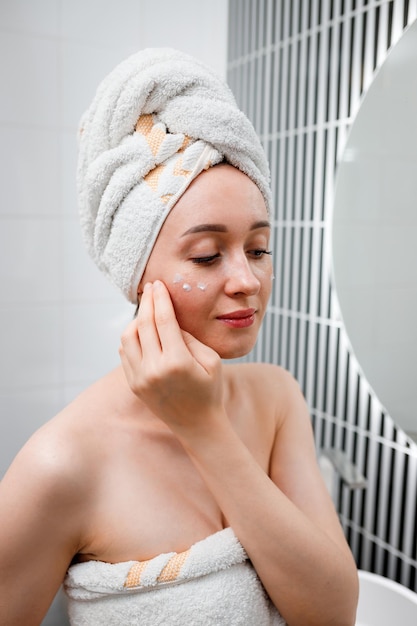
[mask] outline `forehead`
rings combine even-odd
[[[194,180],[168,216],[166,226],[185,230],[200,223],[228,223],[237,221],[252,223],[259,220],[266,220],[268,216],[264,199],[259,189],[251,179],[239,170],[230,165],[222,164],[213,167],[202,173]]]

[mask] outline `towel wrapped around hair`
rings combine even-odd
[[[198,542],[185,552],[162,554],[145,562],[131,561],[115,564],[93,561],[76,564],[70,567],[64,583],[64,589],[68,597],[70,622],[72,626],[279,626],[285,626],[285,622],[269,599],[244,550],[231,528],[227,528]]]
[[[100,268],[131,302],[137,303],[137,287],[159,232],[169,212],[194,179],[204,170],[224,160],[238,168],[252,179],[263,194],[268,210],[270,206],[269,169],[263,149],[251,123],[238,108],[230,89],[213,71],[195,59],[181,52],[166,48],[144,50],[131,56],[115,68],[101,83],[91,105],[81,120],[79,135],[78,189],[80,215],[84,239],[90,254]]]

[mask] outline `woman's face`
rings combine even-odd
[[[179,325],[199,340],[212,348],[223,358],[235,358],[248,353],[254,345],[266,308],[271,289],[272,267],[271,257],[268,253],[270,229],[264,199],[257,186],[244,174],[232,166],[223,164],[206,170],[194,180],[168,216],[161,230],[149,260],[138,291],[142,290],[145,283],[159,279],[164,282],[170,293]]]

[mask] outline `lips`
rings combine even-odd
[[[218,316],[217,319],[227,325],[234,328],[245,328],[250,326],[254,323],[256,310],[257,309],[252,308],[248,309],[235,311]]]

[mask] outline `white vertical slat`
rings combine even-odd
[[[340,64],[340,80],[339,111],[339,119],[346,119],[348,116],[348,106],[350,75],[350,48],[351,26],[350,18],[343,20],[342,45]]]
[[[309,313],[317,311],[314,307],[316,302],[317,279],[319,275],[318,268],[320,260],[320,229],[313,226],[312,255],[311,268],[310,309]],[[308,379],[307,392],[310,398],[312,398],[314,381],[315,361],[316,339],[316,331],[315,326],[313,324],[309,338],[307,367],[309,372]]]
[[[323,324],[320,327],[320,335],[318,345],[317,347],[318,351],[317,382],[318,387],[317,392],[317,400],[319,409],[323,412],[325,405],[325,394],[327,379],[326,346],[327,348],[327,326]],[[330,431],[330,428],[325,429]]]
[[[330,415],[333,408],[333,404],[336,384],[337,354],[336,355],[337,345],[337,328],[331,324],[330,326],[329,345],[327,357],[327,366],[328,370],[327,381],[327,390],[325,402],[327,409],[327,411]],[[330,441],[328,445],[332,445]]]
[[[404,0],[395,0],[393,7],[392,29],[391,36],[391,46],[395,45],[401,37],[403,30],[404,8]]]
[[[290,305],[289,299],[289,295],[291,280],[290,270],[291,266],[291,227],[286,221],[285,226],[281,225],[282,230],[283,228],[285,239],[285,255],[283,259],[283,266],[285,278],[284,283],[284,288],[283,307],[286,313],[289,311]]]
[[[356,412],[356,403],[358,390],[357,380],[358,382],[358,371],[356,358],[352,355],[350,359],[349,381],[348,408],[346,418],[346,423],[352,427],[348,429],[346,441],[346,451],[350,459],[352,459],[354,455],[353,447],[354,443],[354,430],[356,426],[357,417]]]
[[[271,141],[271,157],[269,165],[270,165],[271,177],[271,192],[274,205],[273,209],[274,213],[271,217],[271,221],[276,218],[276,207],[278,195],[278,169],[277,156],[278,148],[277,141]],[[274,259],[276,259],[277,249],[274,247],[273,249]]]
[[[414,538],[415,513],[417,490],[417,452],[414,448],[413,453],[409,454],[409,466],[407,478],[406,493],[405,522],[405,534],[403,546],[404,553],[411,556],[412,559],[417,559],[417,555],[413,548],[415,536]],[[403,567],[403,577],[401,582],[406,585],[408,585],[409,568]]]
[[[305,34],[307,22],[307,2],[302,2],[302,13],[301,18],[302,22],[302,35],[300,41],[300,49],[298,61],[298,116],[295,122],[298,138],[297,160],[295,171],[296,183],[295,196],[293,200],[295,209],[294,214],[297,221],[302,219],[302,211],[303,187],[304,181],[302,180],[303,160],[303,151],[304,123],[304,105],[306,98],[306,90],[307,68],[308,61],[307,56],[307,43]]]
[[[244,48],[245,18],[245,14],[243,10],[239,7],[239,3],[242,0],[235,0],[235,7],[234,20],[238,15],[239,19],[235,30],[237,30],[239,39],[238,56],[240,59],[244,54]]]
[[[343,400],[341,404],[346,413],[345,418],[346,429],[345,438],[345,451],[349,459],[353,459],[353,455],[354,433],[352,428],[355,424],[356,397],[357,385],[357,370],[355,366],[355,360],[350,354],[349,363],[349,369],[346,368],[345,372],[344,385],[342,380],[342,384],[341,391],[343,395]],[[350,507],[351,491],[345,488],[344,493],[343,507],[342,512],[348,519],[350,516]],[[344,352],[347,355],[348,350],[346,345]]]
[[[405,460],[404,455],[396,452],[394,460],[394,472],[393,481],[392,500],[390,503],[390,509],[389,514],[391,518],[390,534],[388,543],[396,549],[399,549],[398,540],[401,521],[402,499]],[[395,577],[396,564],[397,558],[390,558],[388,576],[391,579]]]
[[[373,67],[374,59],[374,51],[375,29],[376,7],[371,7],[367,13],[367,18],[365,40],[365,50],[363,66],[363,91],[365,94],[371,84],[374,77],[374,71]]]
[[[256,110],[257,114],[256,119],[256,128],[259,135],[261,135],[263,128],[263,113],[264,109],[263,105],[264,99],[269,99],[269,81],[268,76],[265,72],[266,57],[267,55],[263,51],[267,42],[264,38],[264,30],[266,15],[266,4],[264,0],[260,0],[258,7],[258,19],[257,48],[258,70],[256,90]]]
[[[312,232],[312,228],[308,225],[304,225],[303,230],[302,255],[301,262],[301,297],[300,308],[301,312],[306,313],[308,308],[307,297],[309,286],[310,251],[311,245],[310,241]]]
[[[409,0],[408,13],[408,17],[407,24],[409,25],[413,23],[417,18],[417,0]]]
[[[304,210],[304,218],[309,220],[312,213],[311,207],[313,200],[313,165],[315,157],[315,153],[313,150],[315,129],[314,128],[314,113],[316,93],[316,82],[314,79],[317,69],[317,33],[308,33],[310,46],[308,52],[309,56],[308,71],[308,87],[306,95],[307,99],[307,125],[306,166],[306,173],[303,198]],[[317,8],[317,1],[311,3],[311,9]]]
[[[344,411],[344,405],[345,383],[347,379],[348,345],[346,334],[344,329],[342,327],[339,338],[339,349],[338,372],[338,378],[337,382],[338,386],[338,391],[336,411],[336,415],[342,418]]]
[[[378,30],[378,36],[377,57],[376,66],[378,69],[386,58],[387,44],[388,18],[388,7],[387,3],[383,3],[380,7],[379,21]]]
[[[264,19],[266,23],[266,41],[262,42],[265,49],[265,85],[261,86],[259,96],[261,100],[261,104],[259,106],[259,111],[263,106],[263,123],[261,131],[262,136],[264,139],[264,145],[266,145],[266,139],[269,135],[272,129],[269,128],[270,110],[272,105],[271,101],[274,87],[271,76],[272,58],[274,53],[272,47],[272,0],[266,0],[266,6],[264,14]]]
[[[364,528],[370,533],[373,525],[375,514],[374,506],[375,488],[375,483],[374,478],[379,444],[371,436],[368,441],[368,463],[370,479],[368,483],[366,492],[364,524]],[[372,546],[370,542],[366,542],[363,544],[362,555],[362,569],[369,570],[371,566],[371,552]]]
[[[286,145],[284,132],[287,107],[287,97],[288,69],[288,42],[280,44],[281,63],[280,92],[279,109],[277,113],[279,118],[278,129],[278,135],[280,139],[279,166],[278,210],[277,215],[278,220],[284,221],[285,215],[285,187],[286,151]]]
[[[254,117],[255,111],[255,101],[256,83],[255,66],[255,62],[252,54],[248,64],[249,71],[248,73],[249,77],[248,86],[248,106],[247,113],[250,119],[255,123]],[[252,39],[253,31],[251,34],[251,47],[252,45]]]
[[[367,438],[365,432],[365,428],[364,419],[367,413],[368,403],[368,391],[363,383],[363,379],[361,379],[359,391],[359,399],[358,408],[359,416],[362,416],[362,430],[359,430],[358,435],[356,451],[356,467],[366,476],[365,468],[366,462],[366,450]],[[359,529],[361,526],[363,491],[358,489],[354,495],[355,503],[353,521]]]
[[[287,95],[288,103],[287,119],[288,119],[287,135],[289,139],[287,158],[287,195],[286,199],[287,209],[287,215],[288,217],[290,207],[293,207],[294,198],[292,196],[294,172],[294,143],[295,145],[294,129],[296,125],[295,113],[296,113],[296,94],[298,63],[298,55],[296,41],[293,39],[288,42],[288,56],[290,63],[289,70],[289,86]]]
[[[304,365],[304,348],[306,340],[307,321],[302,318],[300,322],[300,331],[298,348],[297,355],[298,368],[295,375],[302,390],[305,386],[304,371],[303,363]]]
[[[327,88],[328,65],[329,61],[328,55],[329,37],[329,24],[326,19],[326,3],[321,3],[321,17],[320,19],[321,25],[319,29],[320,37],[320,48],[318,60],[317,93],[317,126],[322,128],[325,122],[326,114]],[[322,173],[323,169],[322,160],[320,153],[320,142],[318,145],[319,152],[318,159],[321,164],[321,169],[319,173],[320,181],[322,180]],[[320,202],[317,202],[318,206],[320,206]]]
[[[274,345],[272,347],[272,355],[273,363],[278,364],[280,360],[279,350],[280,346],[278,338],[279,336],[282,320],[281,316],[275,313],[274,314],[274,327],[275,331],[274,335],[275,339]]]
[[[317,105],[316,112],[316,124],[317,128],[316,135],[314,182],[313,211],[313,215],[315,235],[314,239],[315,245],[312,267],[311,278],[312,284],[318,287],[311,289],[311,296],[310,309],[316,316],[319,309],[318,295],[319,297],[319,290],[318,286],[321,279],[321,235],[319,222],[321,221],[321,210],[323,199],[323,178],[325,146],[324,145],[324,130],[323,125],[325,121],[325,117],[327,80],[328,44],[328,28],[322,28],[316,33],[317,41],[320,35],[320,46],[318,50],[316,87],[317,91],[316,96]]]
[[[250,5],[250,22],[251,26],[250,33],[250,50],[249,48],[250,60],[249,64],[250,70],[250,118],[257,132],[259,132],[257,125],[256,112],[257,86],[256,63],[255,65],[256,55],[256,43],[258,31],[257,26],[258,17],[257,12],[257,0],[251,0]]]
[[[391,453],[391,449],[388,445],[383,445],[382,450],[382,459],[380,473],[380,483],[381,485],[378,511],[376,511],[377,519],[378,523],[377,528],[377,536],[381,538],[385,541],[387,529],[388,516],[393,514],[393,511],[390,511],[390,502],[388,490],[387,488],[389,484],[390,476],[389,472],[390,468]],[[386,426],[385,434],[388,440],[392,438],[392,426],[388,423]],[[379,561],[377,561],[378,572],[383,573],[383,563],[382,561],[383,555],[381,552]]]
[[[279,345],[280,345],[279,354],[280,362],[285,369],[288,369],[287,356],[287,348],[288,326],[288,316],[285,311],[281,316],[281,333]]]
[[[336,22],[340,16],[341,12],[341,0],[334,0],[332,1],[333,7],[333,21]]]
[[[317,32],[310,31],[310,40],[309,63],[308,69],[309,83],[307,96],[308,100],[307,104],[308,108],[307,117],[307,125],[311,127],[314,123],[314,113],[316,93],[316,81],[313,79],[316,75],[318,67],[317,46]],[[312,5],[312,10],[314,7],[317,11],[317,0],[313,0]]]
[[[299,309],[298,296],[301,279],[300,254],[301,256],[301,235],[302,225],[296,220],[293,227],[294,236],[292,256],[293,273],[292,282],[292,294],[291,309],[298,313]]]
[[[297,330],[296,318],[291,313],[288,315],[289,325],[289,332],[287,346],[288,344],[288,351],[287,368],[294,376],[295,372],[296,350],[295,351],[296,341],[296,328]]]
[[[353,46],[351,64],[351,78],[350,82],[351,86],[350,97],[350,115],[352,118],[356,115],[359,108],[361,89],[361,79],[362,63],[361,52],[362,42],[363,24],[364,12],[359,12],[354,19],[354,23],[355,27],[353,31]]]
[[[270,131],[270,137],[275,136],[278,131],[279,123],[279,114],[281,106],[281,91],[280,87],[282,78],[282,73],[280,69],[280,63],[282,51],[281,45],[278,43],[274,43],[273,49],[274,59],[273,67],[275,68],[275,73],[272,91],[272,110],[269,115],[269,119],[271,120],[269,131]]]
[[[264,320],[263,324],[264,332],[264,344],[266,347],[266,354],[262,353],[261,358],[262,361],[273,362],[271,361],[272,333],[272,321],[273,317],[271,314],[267,313]]]

